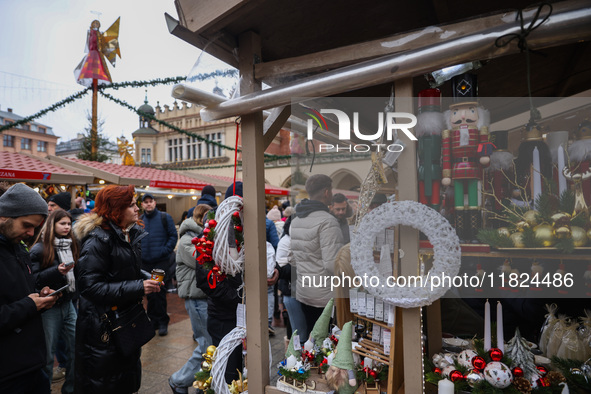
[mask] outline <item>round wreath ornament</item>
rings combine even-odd
[[[242,327],[236,327],[222,338],[216,350],[215,357],[211,370],[212,384],[211,382],[212,388],[216,393],[225,394],[231,394],[225,379],[225,374],[228,360],[231,354],[242,342],[246,337],[246,329]]]
[[[453,277],[458,274],[461,262],[461,252],[459,240],[455,231],[449,223],[441,214],[425,205],[414,201],[397,201],[383,204],[364,216],[356,232],[352,234],[351,253],[351,264],[357,276],[377,277],[380,283],[376,286],[367,286],[367,291],[374,296],[378,296],[395,306],[406,308],[426,306],[440,298],[449,290],[451,281],[440,281],[443,275]],[[422,232],[426,235],[433,246],[434,259],[432,267],[427,274],[415,281],[405,280],[406,285],[398,286],[402,283],[398,280],[395,287],[381,278],[373,257],[373,246],[376,235],[389,227],[398,225],[409,226]],[[434,276],[438,279],[433,281]]]

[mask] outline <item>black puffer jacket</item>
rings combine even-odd
[[[59,289],[68,284],[67,277],[59,272],[58,267],[60,262],[56,254],[54,252],[54,258],[51,266],[42,269],[43,257],[43,252],[44,244],[41,242],[34,244],[30,251],[31,263],[32,261],[31,269],[35,279],[35,285],[38,290],[46,286],[52,289]],[[60,305],[67,301],[70,301],[73,297],[73,292],[67,291],[62,293],[62,296],[57,300],[56,305]]]
[[[82,243],[80,257],[75,269],[77,288],[80,294],[79,311],[76,330],[75,392],[89,394],[95,393],[124,394],[138,392],[141,380],[140,350],[126,358],[118,352],[113,343],[105,343],[100,339],[105,329],[100,318],[114,306],[120,311],[141,300],[144,294],[143,280],[140,272],[141,256],[141,239],[147,234],[140,226],[134,225],[129,232],[130,242],[127,242],[121,229],[111,224],[109,231],[101,228],[102,219],[95,214],[89,214],[81,217],[75,224],[74,233]]]
[[[34,292],[34,278],[31,272],[29,254],[22,245],[12,243],[0,235],[0,254],[2,262],[2,275],[3,283],[0,287],[0,348],[2,352],[0,359],[0,392],[2,392],[2,383],[23,374],[40,369],[46,365],[46,354],[45,339],[41,317],[33,300],[27,296]]]

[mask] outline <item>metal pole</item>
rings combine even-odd
[[[97,116],[98,94],[98,80],[93,78],[93,84],[92,109],[91,130],[90,134],[91,142],[91,160],[95,161],[98,156],[98,143]]]

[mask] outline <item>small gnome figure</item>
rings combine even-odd
[[[322,346],[324,339],[328,338],[329,332],[329,327],[334,303],[334,299],[331,299],[327,304],[324,309],[321,315],[316,322],[310,334],[310,338],[306,342],[304,345],[304,350],[309,352],[313,351],[315,345]]]
[[[439,211],[441,206],[441,192],[440,192],[442,172],[441,161],[441,135],[442,131],[445,127],[445,120],[441,111],[441,93],[439,89],[426,89],[419,92],[418,97],[418,107],[417,124],[414,129],[418,139],[419,177],[419,201],[423,204],[427,205],[435,210]]]
[[[355,376],[355,366],[352,351],[351,334],[352,336],[352,322],[350,321],[343,326],[339,341],[335,351],[336,355],[333,360],[326,374],[327,381],[330,389],[334,390],[333,393],[346,394],[350,394],[354,393],[357,387],[357,382]]]
[[[294,368],[301,359],[301,353],[300,349],[296,350],[294,347],[294,338],[297,334],[297,330],[294,330],[289,342],[287,350],[285,354],[286,363],[285,366],[286,369],[290,369]]]

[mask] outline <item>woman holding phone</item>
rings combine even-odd
[[[58,339],[61,335],[65,342],[67,358],[65,382],[62,387],[62,393],[67,394],[74,392],[74,355],[75,331],[77,315],[72,300],[75,289],[74,275],[72,270],[78,258],[78,244],[72,236],[71,228],[72,220],[69,213],[61,209],[52,212],[47,219],[31,250],[32,270],[36,277],[36,287],[40,289],[46,286],[53,289],[63,289],[54,307],[46,311],[41,315],[43,322],[47,352],[47,364],[44,370],[50,378],[53,374],[53,364]]]
[[[123,394],[135,393],[139,390],[141,382],[140,348],[129,355],[123,355],[118,349],[105,328],[106,319],[111,319],[113,314],[122,312],[141,302],[144,295],[161,291],[159,282],[151,279],[143,280],[141,272],[141,239],[147,235],[138,219],[138,209],[134,186],[109,185],[97,193],[93,212],[80,217],[76,222],[74,230],[77,239],[81,240],[80,258],[76,268],[77,289],[80,295],[78,320],[76,330],[76,343],[75,388],[77,393],[92,394],[96,393]]]

